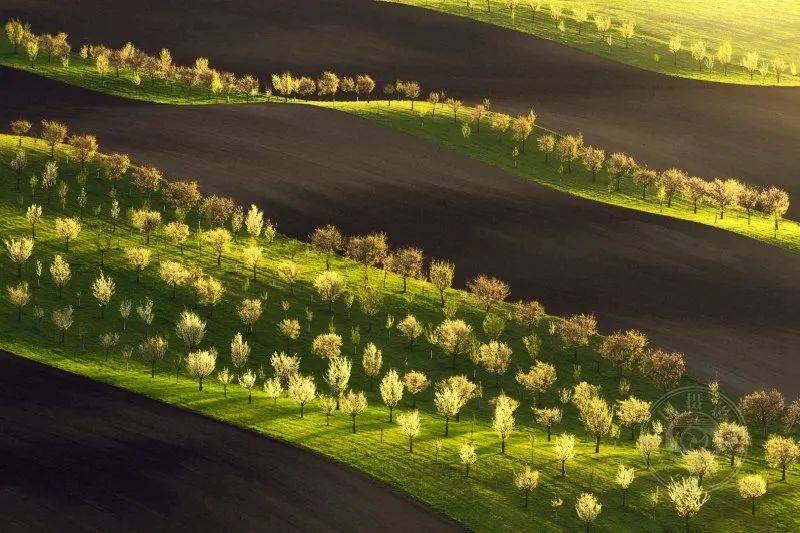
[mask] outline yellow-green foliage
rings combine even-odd
[[[742,57],[749,52],[756,51],[769,62],[776,58],[783,58],[789,65],[793,62],[800,67],[800,43],[797,32],[800,27],[800,3],[780,0],[754,0],[746,2],[739,0],[599,0],[524,2],[516,7],[513,23],[507,1],[489,0],[491,11],[487,9],[487,0],[385,0],[458,15],[529,33],[641,68],[678,76],[719,82],[749,84],[777,84],[774,72],[765,78],[757,73],[753,81],[739,65]],[[715,56],[715,68],[699,71],[688,50],[696,40],[704,40],[711,55]],[[727,74],[716,59],[716,52],[723,41],[730,42],[733,50],[731,64]],[[611,18],[611,29],[604,33],[612,38],[611,48],[598,33],[594,23],[595,14]],[[675,35],[682,35],[683,46],[677,68],[668,49],[668,41]],[[635,21],[635,34],[626,49],[620,30],[622,23]],[[563,7],[561,19],[564,31],[560,30],[551,17],[551,3]],[[588,23],[582,23],[580,34],[573,7],[588,10]],[[781,85],[800,85],[800,78],[795,75],[781,77]],[[534,20],[531,6],[541,3],[541,8]]]
[[[315,294],[312,281],[325,269],[325,257],[279,235],[274,242],[258,241],[265,251],[262,272],[255,282],[240,260],[243,248],[251,244],[247,238],[233,244],[218,268],[215,257],[199,249],[200,239],[192,233],[182,255],[159,230],[150,245],[164,259],[197,266],[224,283],[226,294],[214,311],[195,305],[190,287],[178,287],[174,301],[171,287],[161,279],[157,263],[144,268],[138,285],[123,250],[142,245],[140,232],[122,222],[113,234],[108,211],[110,183],[92,179],[87,183],[88,201],[80,232],[67,253],[54,230],[54,218],[77,215],[77,199],[68,197],[65,213],[58,204],[44,211],[29,264],[49,263],[57,252],[73,265],[73,273],[62,297],[46,275],[39,286],[33,267],[22,270],[33,296],[19,323],[15,321],[17,309],[8,301],[0,309],[9,319],[0,321],[0,346],[13,352],[299,444],[335,458],[391,484],[477,530],[576,529],[581,526],[574,512],[553,513],[549,502],[559,498],[572,504],[581,492],[591,489],[605,506],[597,525],[616,531],[635,531],[644,523],[655,529],[678,528],[681,522],[663,507],[653,522],[648,496],[657,484],[651,476],[639,474],[628,489],[628,512],[617,507],[622,491],[615,481],[619,464],[643,465],[629,438],[605,439],[601,453],[595,455],[572,406],[566,406],[564,419],[553,431],[578,434],[576,454],[564,479],[543,429],[534,424],[529,398],[519,396],[513,373],[500,376],[498,384],[479,368],[474,379],[483,382],[483,398],[474,398],[462,409],[460,421],[450,420],[450,437],[443,438],[444,422],[433,405],[434,386],[415,396],[422,424],[410,455],[407,437],[396,424],[388,424],[386,407],[359,365],[353,365],[349,387],[367,394],[368,408],[358,416],[358,433],[351,433],[352,420],[346,413],[334,412],[327,427],[324,411],[311,405],[301,420],[295,401],[266,393],[256,372],[263,363],[270,378],[269,354],[287,349],[276,325],[285,318],[303,318],[306,306],[314,311],[310,329],[304,328],[290,348],[301,356],[302,375],[314,376],[319,392],[330,393],[323,378],[328,362],[309,353],[313,338],[332,327],[344,336],[343,354],[361,354],[345,333],[359,326],[363,345],[372,341],[381,349],[385,368],[413,368],[424,371],[433,384],[452,375],[448,358],[437,347],[431,360],[427,343],[410,349],[406,340],[396,333],[389,336],[367,316],[355,305],[349,317],[343,300],[335,301],[332,315]],[[137,346],[146,336],[171,332],[181,311],[191,307],[208,322],[199,350],[218,349],[216,369],[235,368],[227,349],[235,333],[243,330],[235,309],[244,298],[262,299],[265,311],[247,341],[254,355],[240,372],[257,378],[250,406],[247,388],[229,386],[225,398],[219,379],[206,379],[200,393],[197,380],[186,371],[187,346],[172,335],[165,357],[157,362],[155,379],[150,379],[150,366],[138,352],[128,361],[129,347]],[[792,471],[785,483],[777,483],[762,500],[755,518],[747,517],[734,483],[716,492],[701,512],[703,527],[728,530],[795,529],[800,526],[796,506],[798,482]],[[0,136],[0,178],[12,185],[0,192],[0,238],[30,235],[24,208],[35,200],[26,184],[14,191],[15,175],[6,164],[16,149],[17,137]],[[402,278],[391,274],[387,277],[385,313],[397,316],[412,314],[427,325],[442,321],[438,290],[423,281],[408,280],[409,299],[401,294]],[[488,401],[504,391],[522,402],[503,455],[499,454],[498,436],[491,426],[493,407]],[[546,317],[536,331],[543,343],[539,358],[558,367],[559,386],[572,386],[572,356],[548,330]],[[116,290],[102,320],[90,293],[101,255],[95,243],[110,235],[119,246],[104,253],[104,273],[115,280]],[[452,290],[446,299],[460,301],[459,315],[480,335],[484,309],[464,292]],[[525,510],[513,477],[526,463],[540,472],[540,482]],[[125,327],[117,309],[128,298],[137,306],[147,298],[154,300],[154,321],[148,329],[133,313]],[[503,338],[513,349],[513,365],[528,369],[532,363],[520,340],[529,330],[510,323]],[[773,481],[780,473],[768,468],[757,440],[744,462],[744,472],[762,474]],[[344,275],[351,290],[362,285],[363,267],[334,256],[331,269]],[[277,269],[292,254],[300,267],[294,295],[287,283],[276,280]],[[72,323],[63,343],[50,321],[51,311],[73,307]],[[40,169],[50,152],[44,142],[24,139],[32,169]],[[612,403],[619,398],[614,372],[589,377]],[[123,178],[117,196],[123,208],[140,206],[145,198]],[[63,178],[74,185],[78,167],[60,144],[56,152]],[[468,438],[475,444],[477,457],[467,480],[457,451]],[[658,393],[638,375],[631,375],[631,394],[651,400]],[[16,268],[6,256],[0,276],[2,286],[18,283]],[[102,337],[110,332],[120,336],[106,357]],[[579,349],[579,359],[587,369],[595,355],[589,347]],[[559,405],[555,392],[544,393],[539,405]],[[397,415],[410,411],[412,399],[404,397],[396,408]],[[653,454],[653,464],[668,464],[663,450]],[[501,303],[492,312],[508,314],[513,308]],[[462,359],[460,368],[472,374],[473,364]],[[195,212],[188,217],[189,227],[196,227]],[[35,307],[41,309],[45,318],[37,321]]]

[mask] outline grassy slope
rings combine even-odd
[[[541,429],[534,428],[528,400],[518,410],[518,428],[509,441],[507,456],[499,455],[499,441],[488,425],[491,408],[486,400],[504,390],[520,398],[512,373],[531,364],[519,342],[523,332],[512,325],[503,337],[515,351],[511,372],[496,386],[480,369],[476,378],[487,383],[483,399],[475,400],[463,412],[461,423],[454,423],[441,456],[434,458],[433,441],[442,437],[443,421],[433,413],[431,390],[426,391],[417,403],[424,416],[424,428],[411,457],[398,430],[386,422],[386,411],[376,394],[369,393],[370,410],[359,418],[359,433],[349,434],[349,418],[336,413],[329,428],[315,406],[302,421],[293,402],[281,398],[275,406],[258,390],[252,407],[247,405],[245,392],[234,385],[225,399],[219,385],[210,378],[203,393],[183,371],[177,384],[168,360],[185,350],[173,335],[168,358],[160,364],[156,379],[150,379],[147,364],[137,359],[126,372],[117,348],[106,362],[96,339],[106,331],[122,332],[122,344],[135,345],[143,336],[143,326],[132,318],[125,332],[116,309],[123,296],[137,302],[149,294],[157,302],[155,330],[170,334],[179,311],[194,304],[188,289],[182,289],[174,301],[152,265],[143,275],[141,286],[125,262],[122,249],[142,243],[142,237],[124,225],[113,235],[119,247],[107,255],[105,271],[117,281],[117,293],[105,319],[100,321],[88,288],[99,267],[99,256],[93,243],[109,233],[107,183],[89,179],[87,214],[100,204],[102,215],[83,217],[84,230],[65,255],[73,266],[73,278],[61,299],[46,273],[38,288],[32,264],[36,258],[48,265],[54,253],[63,253],[63,244],[52,232],[53,217],[77,213],[77,167],[59,150],[60,178],[69,184],[70,192],[65,214],[55,198],[38,230],[34,256],[25,267],[23,276],[34,288],[34,299],[20,325],[13,319],[15,312],[6,301],[0,310],[7,317],[0,322],[0,339],[4,348],[33,359],[219,418],[323,453],[393,485],[476,530],[571,529],[579,527],[572,505],[580,491],[595,491],[605,505],[598,526],[615,531],[680,527],[663,499],[653,519],[647,497],[656,481],[640,468],[630,494],[631,509],[623,513],[619,507],[620,493],[612,482],[618,463],[642,466],[626,435],[618,442],[606,441],[599,455],[593,455],[591,443],[583,437],[566,480],[559,479],[552,452]],[[259,281],[247,286],[237,256],[243,237],[219,268],[191,241],[183,258],[157,235],[152,246],[158,258],[171,258],[202,265],[206,271],[224,280],[228,293],[210,321],[204,345],[220,347],[219,368],[227,364],[227,346],[233,333],[242,329],[234,310],[241,297],[268,294],[264,315],[249,340],[253,351],[250,367],[269,369],[268,355],[285,347],[274,326],[284,316],[299,318],[305,327],[304,307],[315,310],[312,325],[292,347],[303,356],[302,371],[314,374],[321,390],[324,363],[307,352],[313,335],[326,330],[331,321],[347,340],[351,326],[360,326],[363,344],[372,340],[384,349],[384,369],[422,369],[434,380],[450,375],[449,361],[423,344],[411,351],[394,334],[388,339],[380,315],[372,328],[355,307],[350,319],[340,301],[331,318],[324,306],[311,301],[310,279],[325,267],[322,258],[300,243],[282,238],[265,247],[268,259]],[[796,511],[798,478],[790,476],[788,483],[773,483],[756,519],[751,518],[731,485],[715,493],[696,521],[698,530],[734,530],[800,527]],[[435,292],[426,283],[411,281],[409,296],[399,294],[400,279],[388,276],[386,311],[400,317],[409,311],[428,324],[441,320]],[[34,197],[26,186],[19,193],[10,185],[0,193],[0,233],[4,237],[29,233],[21,208],[34,201],[47,204],[42,193]],[[513,487],[512,473],[528,462],[541,471],[543,478],[526,511]],[[541,328],[543,359],[557,365],[561,387],[573,384],[571,357],[565,356],[557,341]],[[608,400],[617,399],[615,372],[605,365],[601,374],[594,373],[591,352],[581,352],[584,378],[601,385]],[[69,304],[76,305],[76,322],[63,346],[48,321],[50,310]],[[274,265],[293,254],[301,266],[301,280],[295,297],[274,276]],[[469,481],[464,480],[456,456],[457,445],[471,437],[479,447],[479,461]],[[0,135],[0,178],[11,185],[16,179],[6,162],[16,148],[17,138]],[[479,331],[482,315],[462,292],[452,291],[449,297],[462,301],[461,315]],[[48,153],[43,142],[25,138],[31,169],[40,169]],[[333,269],[346,273],[351,287],[358,287],[361,267],[337,258]],[[632,378],[633,394],[653,399],[658,393],[638,377]],[[123,210],[144,200],[125,184],[120,195]],[[6,258],[0,271],[0,286],[16,281],[16,270]],[[758,472],[767,468],[755,446],[744,468]],[[366,390],[367,383],[356,357],[351,387]],[[573,407],[567,408],[565,428],[582,436]],[[48,319],[38,324],[31,315],[33,304],[46,309]],[[663,456],[658,457],[659,470],[678,474],[678,469]],[[548,503],[554,498],[563,498],[564,506],[556,515]],[[460,360],[460,371],[473,373],[473,364]],[[371,273],[372,283],[380,283],[380,272]],[[349,356],[356,350],[348,341],[344,347]],[[549,394],[544,403],[556,404],[555,394]],[[290,310],[283,311],[281,301],[289,302]],[[399,410],[409,409],[405,398]]]
[[[643,200],[637,186],[631,181],[624,182],[620,192],[609,192],[608,176],[601,172],[596,183],[592,182],[590,174],[577,163],[572,174],[563,173],[555,161],[545,162],[543,156],[536,151],[535,137],[548,132],[539,127],[527,142],[528,148],[515,165],[511,155],[513,145],[510,138],[499,144],[495,134],[489,131],[488,120],[484,120],[480,133],[473,125],[471,138],[464,140],[459,124],[453,124],[452,115],[444,106],[438,106],[434,116],[428,102],[417,102],[413,114],[409,102],[396,102],[391,106],[385,101],[361,102],[308,102],[288,100],[297,104],[309,103],[356,115],[423,139],[516,174],[522,178],[591,200],[708,225],[731,231],[794,251],[800,250],[800,224],[790,220],[783,221],[777,239],[773,235],[773,223],[769,218],[755,213],[749,225],[744,211],[734,209],[721,221],[712,206],[702,206],[695,215],[688,204],[680,199],[674,200],[671,208],[661,206],[651,190],[647,200]],[[140,86],[134,85],[128,75],[100,77],[91,62],[74,55],[68,68],[41,60],[32,63],[14,53],[7,41],[0,39],[0,64],[25,70],[77,86],[122,97],[145,101],[174,104],[242,103],[246,100],[240,96],[211,95],[205,91],[166,87],[162,82],[150,83],[144,80]],[[277,99],[261,94],[248,101],[263,102]],[[470,108],[462,108],[458,120],[466,120],[471,114]]]
[[[516,21],[512,23],[506,1],[489,0],[492,12],[487,11],[487,0],[385,0],[462,16],[532,34],[640,68],[670,75],[717,82],[764,85],[776,85],[775,75],[764,77],[757,73],[753,80],[739,65],[741,56],[750,51],[755,51],[768,60],[780,55],[788,62],[800,63],[800,46],[796,30],[800,24],[800,4],[775,0],[758,0],[744,3],[738,0],[722,0],[711,2],[696,0],[584,0],[576,2],[557,2],[564,7],[565,32],[560,32],[550,15],[549,2],[544,2],[542,10],[534,19],[527,2],[520,2],[516,12]],[[732,65],[727,74],[718,66],[700,71],[687,50],[696,39],[704,39],[710,52],[714,54],[720,41],[730,40],[734,48]],[[610,49],[598,36],[591,18],[594,12],[612,16],[612,45]],[[637,35],[626,49],[617,29],[620,23],[627,20],[636,21]],[[683,35],[684,49],[680,52],[677,67],[667,48],[667,43],[674,34]],[[579,32],[571,10],[572,5],[583,5],[590,12],[590,20]],[[787,75],[781,81],[781,85],[800,85],[800,77]]]

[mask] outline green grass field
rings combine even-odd
[[[740,64],[741,56],[754,50],[767,62],[779,56],[790,66],[792,62],[800,66],[800,42],[796,33],[800,25],[800,4],[775,0],[756,0],[749,2],[726,0],[711,2],[696,0],[586,0],[553,2],[563,8],[564,31],[560,31],[551,15],[550,2],[544,0],[540,11],[535,16],[529,1],[518,2],[513,23],[508,2],[492,0],[463,0],[385,0],[462,16],[535,35],[637,67],[670,75],[717,82],[763,85],[777,85],[776,75],[756,72],[753,81]],[[710,54],[715,54],[720,42],[727,39],[733,46],[733,58],[727,74],[718,62],[713,67],[700,69],[688,50],[695,40],[704,40]],[[610,16],[613,22],[608,34],[613,38],[610,48],[597,32],[593,20],[594,13]],[[618,29],[623,21],[634,21],[636,25],[635,36],[626,48]],[[677,65],[667,47],[670,38],[677,34],[683,36],[683,50],[679,52]],[[572,10],[573,6],[588,10],[589,20],[581,25],[580,32]],[[787,72],[780,85],[800,85],[800,77]]]
[[[608,174],[601,170],[595,183],[590,174],[577,163],[572,173],[565,173],[552,158],[547,163],[536,149],[536,135],[554,133],[537,127],[527,142],[528,149],[515,161],[512,157],[513,143],[507,134],[504,142],[498,142],[497,135],[490,130],[488,118],[484,119],[480,132],[473,123],[472,133],[468,139],[463,138],[460,122],[468,120],[473,111],[468,107],[460,109],[458,123],[454,124],[450,110],[440,104],[434,114],[428,102],[415,102],[413,113],[409,102],[377,100],[370,102],[339,101],[330,102],[289,99],[289,104],[316,105],[352,114],[433,143],[513,173],[520,177],[576,196],[617,206],[680,219],[712,226],[782,247],[792,251],[800,250],[800,225],[792,220],[783,220],[775,238],[772,219],[755,212],[749,224],[744,210],[734,208],[720,221],[716,208],[704,203],[695,214],[688,203],[678,198],[668,207],[658,201],[652,190],[644,201],[638,186],[630,180],[623,181],[620,191],[608,191]],[[262,93],[247,100],[240,95],[213,95],[205,91],[178,86],[172,87],[159,80],[152,84],[144,80],[141,85],[134,85],[129,74],[100,76],[90,62],[73,54],[69,67],[62,67],[60,63],[41,60],[31,63],[20,54],[15,54],[7,41],[0,39],[0,64],[25,70],[66,83],[117,96],[144,101],[182,105],[258,102],[283,102],[284,98],[270,97]]]
[[[375,392],[368,393],[370,409],[360,417],[358,434],[349,434],[349,418],[336,413],[329,428],[315,405],[301,421],[296,404],[285,398],[274,405],[258,390],[252,407],[247,405],[245,392],[234,385],[225,399],[218,384],[210,379],[202,393],[183,370],[177,382],[169,360],[186,352],[172,333],[168,358],[160,364],[156,379],[150,379],[147,365],[137,358],[127,371],[116,348],[107,362],[98,344],[99,335],[113,330],[122,333],[121,346],[141,343],[144,327],[133,318],[124,332],[116,308],[124,297],[138,302],[149,294],[157,302],[155,330],[170,336],[179,311],[195,305],[188,289],[180,290],[174,301],[151,265],[138,285],[122,254],[124,248],[142,243],[142,237],[123,224],[112,236],[116,244],[103,269],[117,281],[117,293],[107,317],[100,321],[89,287],[99,268],[99,253],[94,244],[110,232],[108,183],[89,178],[82,233],[66,255],[74,275],[61,299],[45,274],[39,287],[31,265],[36,258],[48,266],[53,254],[64,250],[53,232],[53,217],[77,213],[77,169],[62,146],[58,152],[61,179],[70,187],[64,210],[55,199],[45,210],[45,221],[38,230],[34,254],[22,276],[34,287],[34,297],[21,324],[14,321],[15,311],[5,302],[6,320],[0,321],[0,336],[4,349],[310,448],[381,479],[476,530],[575,529],[581,527],[572,505],[581,491],[595,492],[604,506],[597,526],[603,530],[681,529],[663,491],[654,511],[647,497],[658,483],[645,472],[628,436],[605,441],[599,456],[577,422],[575,408],[567,406],[565,423],[555,430],[575,432],[580,438],[577,458],[569,464],[567,479],[560,479],[552,450],[540,428],[534,427],[529,401],[522,398],[512,375],[532,363],[519,342],[523,331],[511,325],[503,337],[515,350],[511,370],[497,385],[468,361],[460,361],[460,370],[486,383],[483,398],[472,401],[451,429],[451,437],[443,439],[443,420],[434,413],[430,388],[418,401],[424,426],[412,457],[396,427],[386,422],[386,411]],[[153,241],[154,262],[168,258],[199,265],[223,281],[228,293],[210,321],[204,345],[221,349],[217,369],[229,363],[227,347],[234,332],[244,330],[233,309],[245,295],[263,297],[266,310],[249,341],[253,351],[250,367],[269,376],[268,355],[286,348],[275,327],[283,317],[298,318],[305,328],[291,350],[303,355],[302,372],[314,374],[322,391],[323,360],[307,353],[313,336],[333,326],[347,340],[352,327],[360,327],[361,345],[374,340],[384,351],[384,369],[420,369],[435,381],[450,374],[449,361],[424,343],[412,351],[382,327],[386,313],[400,318],[410,312],[427,324],[437,324],[442,317],[435,293],[427,283],[411,281],[409,294],[399,294],[400,279],[390,274],[384,288],[380,271],[372,271],[371,280],[385,292],[384,310],[371,324],[355,305],[350,317],[340,301],[331,316],[323,304],[313,302],[310,282],[324,267],[323,259],[304,244],[280,237],[272,244],[263,243],[267,258],[258,282],[248,283],[239,258],[243,237],[218,268],[193,236],[183,258],[157,234]],[[372,120],[505,169],[527,179],[594,200],[656,213],[661,211],[656,200],[642,201],[632,183],[624,183],[621,193],[609,193],[605,174],[594,185],[586,171],[565,174],[530,148],[514,164],[510,140],[500,144],[494,134],[476,131],[466,140],[446,110],[440,107],[434,117],[428,104],[417,103],[412,114],[409,102],[315,103]],[[768,470],[756,441],[743,470],[765,472],[771,484],[753,519],[731,484],[716,492],[692,524],[697,531],[797,529],[797,481],[793,472],[787,483],[777,483],[776,472]],[[74,56],[69,69],[39,61],[32,65],[11,53],[5,42],[0,62],[90,89],[142,100],[178,104],[241,102],[245,99],[170,88],[159,83],[134,86],[128,76],[100,78],[90,64]],[[694,216],[684,202],[678,202],[663,214],[713,225],[796,250],[800,242],[799,225],[785,220],[777,239],[772,238],[771,221],[757,215],[750,226],[740,211],[717,221],[715,210],[705,206]],[[594,354],[589,350],[580,353],[581,377],[574,377],[572,359],[543,325],[538,332],[543,340],[542,359],[557,365],[560,388],[584,379],[603,386],[603,394],[609,401],[619,398],[614,370],[604,365],[601,374],[594,371]],[[5,238],[29,233],[23,211],[31,202],[46,203],[40,191],[36,197],[24,182],[18,191],[9,185],[0,194],[0,231]],[[499,453],[499,440],[489,426],[491,407],[487,401],[502,390],[524,401],[517,413],[518,425],[504,456]],[[512,481],[513,473],[527,463],[541,471],[542,479],[526,511]],[[49,320],[50,310],[69,304],[76,306],[76,322],[62,346]],[[612,480],[620,463],[638,467],[627,512],[620,509],[621,493]],[[294,296],[275,275],[276,264],[292,256],[300,264],[301,280]],[[478,445],[479,460],[467,481],[456,457],[457,446],[469,438]],[[460,315],[479,332],[483,315],[463,292],[452,291],[448,297],[461,301]],[[17,137],[0,136],[1,173],[8,184],[17,182],[7,163],[16,149]],[[43,142],[25,138],[31,170],[40,171],[47,152]],[[345,350],[354,360],[352,388],[367,389],[357,347],[346,341]],[[334,269],[347,274],[351,289],[359,286],[360,268],[347,260],[335,259]],[[126,182],[118,193],[123,210],[139,206],[144,199]],[[652,400],[659,394],[639,377],[632,378],[632,394]],[[16,270],[6,258],[0,276],[2,286],[16,281]],[[654,460],[664,472],[678,474],[679,470],[664,453]],[[31,315],[34,304],[47,312],[41,324]],[[315,313],[308,332],[305,316],[306,307]],[[442,438],[445,446],[440,454],[434,453],[434,443]],[[543,402],[552,406],[558,401],[552,392]],[[564,500],[561,508],[550,507],[554,497]],[[406,399],[399,410],[410,408]],[[271,100],[262,95],[252,101]]]
[[[151,264],[138,284],[124,257],[124,248],[142,245],[143,236],[123,223],[113,234],[108,214],[110,186],[89,166],[83,230],[67,252],[52,228],[55,216],[77,216],[78,168],[63,147],[57,151],[60,179],[70,187],[65,208],[54,198],[50,207],[41,189],[34,194],[26,185],[15,191],[16,176],[6,163],[16,150],[17,137],[0,136],[1,178],[10,185],[0,193],[0,233],[4,237],[30,235],[23,209],[33,201],[45,205],[45,216],[38,228],[34,254],[24,267],[22,278],[33,286],[33,300],[18,324],[15,310],[6,300],[0,310],[7,317],[0,322],[2,347],[30,358],[212,416],[311,449],[352,466],[398,488],[473,529],[518,531],[531,528],[576,530],[580,526],[572,506],[580,491],[594,491],[604,505],[597,527],[602,530],[680,529],[663,491],[654,512],[648,498],[657,481],[647,473],[626,432],[618,440],[605,439],[600,454],[593,454],[593,444],[578,424],[574,406],[566,406],[564,423],[554,429],[579,435],[578,455],[569,464],[566,480],[559,477],[558,466],[542,429],[533,425],[529,399],[522,399],[512,374],[532,363],[519,342],[524,331],[511,324],[502,338],[515,349],[511,369],[497,384],[468,360],[459,360],[459,370],[484,383],[483,397],[470,402],[448,438],[443,438],[443,420],[433,410],[431,388],[416,402],[423,415],[423,429],[411,456],[397,427],[387,422],[387,412],[375,391],[368,393],[370,408],[359,419],[359,432],[349,433],[349,416],[335,413],[329,428],[315,404],[301,420],[295,403],[282,397],[275,406],[259,389],[254,392],[254,405],[248,405],[246,392],[234,384],[225,398],[219,384],[208,378],[204,392],[197,392],[197,383],[182,370],[177,381],[171,361],[186,350],[172,332],[179,311],[189,307],[208,317],[208,311],[196,308],[190,289],[179,289],[175,300]],[[244,296],[262,297],[266,311],[252,334],[246,337],[253,350],[249,367],[270,377],[269,354],[286,348],[275,324],[284,317],[299,318],[304,332],[291,348],[302,356],[301,371],[316,376],[319,390],[327,390],[322,378],[325,362],[308,352],[312,338],[332,326],[345,337],[344,353],[355,361],[351,386],[364,391],[369,387],[360,365],[360,347],[371,340],[384,350],[384,369],[422,369],[433,382],[451,374],[449,359],[423,342],[410,351],[395,331],[390,336],[383,326],[386,314],[401,317],[410,312],[426,323],[437,324],[442,318],[436,291],[425,282],[411,280],[408,294],[400,294],[401,280],[390,273],[384,287],[381,272],[373,269],[369,280],[385,294],[384,311],[370,322],[355,304],[350,314],[340,300],[331,315],[318,298],[313,302],[310,282],[324,267],[324,259],[302,243],[280,237],[272,244],[261,242],[267,258],[256,282],[248,283],[249,272],[240,264],[239,252],[246,239],[241,236],[218,268],[192,235],[183,256],[158,233],[151,243],[155,261],[171,259],[199,266],[224,282],[227,292],[223,301],[214,311],[203,346],[220,348],[217,370],[229,364],[227,347],[235,331],[245,331],[234,310]],[[797,529],[797,478],[792,472],[787,483],[777,483],[777,472],[766,469],[757,439],[743,470],[764,472],[772,482],[753,519],[731,484],[717,491],[693,522],[695,531]],[[124,331],[117,308],[124,297],[140,302],[147,295],[156,301],[156,319],[149,332],[159,331],[170,338],[169,353],[151,380],[148,365],[136,355],[128,371],[119,355],[121,346],[138,344],[144,336],[144,326],[133,315]],[[555,387],[568,387],[582,379],[600,385],[607,400],[618,399],[616,372],[606,362],[599,373],[594,370],[595,354],[589,349],[580,351],[581,377],[575,378],[572,358],[543,324],[537,332],[544,342],[540,358],[557,366],[559,379]],[[502,390],[523,400],[505,456],[500,454],[498,437],[488,426],[492,408],[487,401]],[[93,244],[108,237],[116,244],[106,256],[104,271],[115,279],[118,290],[103,320],[88,289],[99,268],[99,252]],[[541,471],[542,479],[526,511],[511,478],[526,463]],[[46,271],[55,253],[62,253],[72,266],[73,276],[60,299]],[[619,463],[638,468],[626,512],[620,508],[621,491],[612,482]],[[49,320],[52,309],[74,305],[76,320],[63,345]],[[276,276],[275,265],[291,256],[300,264],[300,278],[295,295]],[[479,331],[483,315],[467,294],[453,290],[447,296],[460,302],[459,315]],[[468,481],[464,477],[455,450],[466,439],[477,444],[479,459]],[[44,142],[25,137],[24,146],[29,155],[29,169],[39,171],[49,154]],[[335,259],[332,269],[346,274],[352,291],[361,284],[361,267],[345,259]],[[145,199],[124,180],[118,194],[122,209],[139,206]],[[119,331],[123,339],[106,361],[97,339],[102,333]],[[659,393],[637,376],[631,376],[632,394],[653,400]],[[17,271],[6,256],[0,274],[1,286],[17,282]],[[653,459],[661,472],[678,474],[680,470],[665,453]],[[349,332],[357,325],[363,335],[359,347],[349,341]],[[33,265],[39,259],[46,267],[41,284],[37,283]],[[34,305],[46,311],[41,323],[32,314]],[[552,391],[541,402],[548,405],[559,404]],[[549,502],[560,497],[564,505],[555,511]],[[309,327],[305,318],[306,307],[315,313]],[[434,441],[445,443],[440,455],[435,453]],[[409,399],[404,399],[397,411],[409,410]],[[158,206],[162,203],[154,196],[150,205]],[[195,228],[194,212],[187,221]]]

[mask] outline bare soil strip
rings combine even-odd
[[[456,531],[460,528],[419,504],[360,473],[312,453],[120,389],[0,352],[0,454],[0,508],[7,510],[2,519],[3,531],[259,531]]]
[[[425,90],[447,88],[454,96],[472,101],[490,96],[498,108],[524,113],[532,106],[540,116],[539,124],[564,132],[584,132],[587,141],[610,150],[625,150],[643,163],[659,168],[677,166],[701,177],[740,177],[749,182],[784,186],[796,200],[789,216],[800,216],[800,186],[795,155],[800,135],[800,88],[747,87],[692,81],[639,70],[546,40],[465,19],[412,7],[365,0],[245,0],[194,0],[189,9],[184,2],[157,0],[83,0],[77,3],[40,0],[4,0],[0,15],[23,17],[41,31],[68,31],[73,42],[101,42],[118,46],[129,40],[153,53],[166,46],[181,63],[190,63],[198,56],[206,56],[218,67],[243,73],[250,72],[266,81],[270,73],[285,69],[317,75],[326,68],[345,73],[372,72],[381,83],[399,78],[420,79]]]

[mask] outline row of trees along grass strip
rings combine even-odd
[[[677,33],[667,34],[648,28],[639,28],[634,18],[623,16],[615,18],[602,9],[593,12],[582,2],[531,0],[508,0],[504,2],[472,0],[390,0],[400,3],[433,9],[483,21],[529,33],[585,50],[634,66],[671,75],[730,83],[777,85],[785,84],[796,85],[800,82],[798,75],[797,51],[788,52],[788,43],[773,43],[783,50],[764,52],[757,47],[763,43],[746,42],[737,47],[734,40],[716,35],[704,36],[687,27]],[[695,37],[687,37],[686,32],[692,33]]]
[[[414,80],[398,80],[378,86],[369,74],[342,76],[329,71],[315,78],[284,72],[271,75],[269,86],[262,91],[260,81],[253,75],[238,76],[210,68],[207,58],[198,58],[191,68],[173,64],[169,51],[164,48],[156,58],[128,43],[116,51],[103,45],[83,45],[78,56],[73,55],[66,34],[34,35],[26,24],[12,19],[6,25],[8,37],[20,32],[24,37],[9,37],[2,62],[95,90],[122,96],[167,103],[204,103],[269,101],[278,98],[286,102],[304,102],[348,112],[425,139],[535,181],[592,200],[711,225],[794,250],[800,249],[800,227],[793,221],[781,224],[791,202],[788,193],[775,186],[760,188],[734,178],[701,179],[676,168],[657,171],[635,161],[633,157],[623,153],[606,154],[603,149],[585,145],[581,134],[563,136],[536,125],[537,115],[532,111],[516,118],[492,109],[489,99],[471,107],[442,90],[430,91],[424,100],[422,86]],[[43,57],[36,54],[24,56],[22,43],[36,40],[47,52]],[[22,119],[13,124],[13,132],[24,136],[31,125]],[[386,100],[372,100],[377,89]],[[21,38],[18,51],[11,46]]]
[[[202,195],[195,181],[168,181],[157,168],[132,165],[127,154],[101,154],[97,140],[89,134],[68,134],[66,125],[43,120],[40,138],[4,134],[0,143],[6,187],[2,193],[0,225],[10,261],[0,273],[9,303],[0,331],[6,349],[311,447],[388,481],[473,528],[489,529],[500,512],[508,529],[538,525],[569,528],[595,523],[628,531],[632,517],[666,526],[702,513],[704,524],[749,520],[747,528],[782,520],[795,526],[796,488],[788,475],[800,452],[793,435],[800,421],[800,402],[787,403],[778,390],[756,391],[739,400],[753,430],[729,420],[719,425],[711,447],[675,456],[676,445],[649,415],[651,398],[684,381],[684,355],[650,346],[644,333],[633,330],[601,335],[594,315],[549,316],[537,300],[506,304],[511,289],[500,279],[481,274],[467,284],[467,293],[451,288],[456,265],[426,257],[415,247],[392,250],[384,233],[345,237],[333,225],[316,228],[306,244],[283,237],[255,204],[246,209],[225,196]],[[737,466],[744,470],[737,483],[709,496],[703,485]],[[660,468],[674,477],[664,494],[647,471]],[[763,498],[764,512],[753,516],[756,498],[764,496],[769,478],[771,495]],[[719,394],[720,383],[707,384],[713,396]],[[559,508],[574,504],[574,514]],[[681,405],[670,416],[681,417]]]

